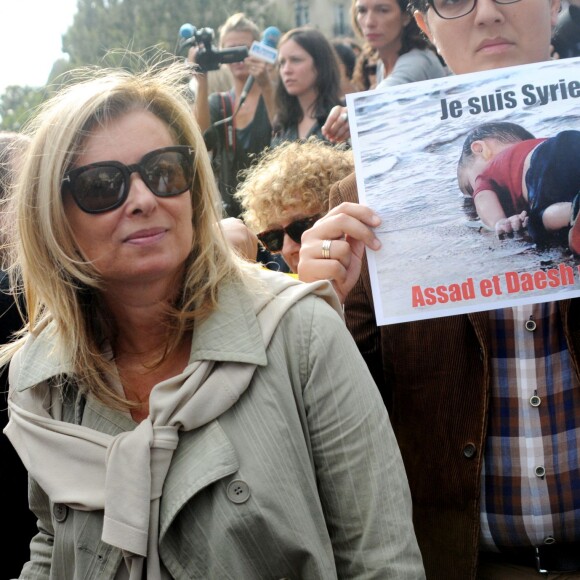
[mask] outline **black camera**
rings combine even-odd
[[[570,5],[560,13],[557,24],[554,31],[552,42],[555,50],[560,56],[560,58],[566,58],[580,56],[580,6]]]
[[[249,55],[247,47],[243,46],[219,50],[213,45],[214,35],[213,29],[207,27],[199,29],[190,24],[183,24],[179,31],[177,54],[179,55],[186,56],[189,48],[193,46],[199,47],[196,57],[196,62],[202,72],[218,70],[221,64],[228,64],[242,61]]]

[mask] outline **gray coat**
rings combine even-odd
[[[268,364],[258,366],[250,385],[239,401],[219,418],[198,429],[181,433],[164,486],[160,509],[159,554],[170,577],[182,579],[245,579],[424,578],[421,559],[412,526],[410,494],[399,451],[380,395],[341,318],[322,300],[310,295],[293,306],[283,318],[265,352]],[[39,519],[39,533],[32,542],[32,560],[24,566],[21,578],[87,579],[114,580],[123,558],[120,550],[101,541],[103,511],[80,511],[51,501],[35,481],[31,481],[30,504]],[[191,359],[255,361],[265,353],[249,298],[222,289],[219,315],[212,316],[193,340]],[[64,401],[62,418],[111,435],[136,428],[130,417],[73,393]],[[39,370],[38,384],[63,370],[56,360],[51,370],[49,351]],[[22,360],[21,365],[35,365],[35,361]]]

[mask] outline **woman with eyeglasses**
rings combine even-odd
[[[352,152],[310,137],[306,142],[287,142],[265,152],[254,165],[247,170],[244,181],[236,195],[244,211],[243,216],[246,225],[255,232],[262,245],[272,253],[280,253],[292,271],[297,272],[300,246],[302,234],[328,211],[328,196],[331,185],[353,172],[354,164]]]
[[[133,74],[121,71],[89,72],[91,80],[69,86],[44,105],[30,130],[33,137],[14,199],[17,227],[11,271],[14,288],[22,288],[28,317],[25,335],[0,350],[0,364],[10,361],[9,424],[5,431],[30,473],[29,502],[38,520],[38,533],[31,542],[31,560],[24,565],[21,578],[152,579],[360,578],[425,577],[412,526],[409,491],[398,447],[375,385],[341,320],[341,309],[328,282],[307,284],[238,259],[228,247],[218,226],[219,198],[203,138],[181,93],[183,72],[181,63],[158,73]]]
[[[580,304],[576,299],[376,327],[370,279],[364,255],[365,248],[378,249],[380,242],[372,233],[380,218],[358,202],[355,178],[353,174],[331,188],[329,212],[303,235],[298,269],[301,280],[331,279],[345,306],[345,319],[380,389],[391,416],[411,486],[414,523],[428,578],[495,580],[541,577],[560,578],[580,578],[580,471],[577,459],[580,437],[576,422],[580,414],[579,338]],[[456,75],[550,60],[550,38],[560,10],[560,0],[413,0],[411,6],[417,22]]]

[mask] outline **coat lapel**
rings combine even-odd
[[[188,501],[201,490],[216,481],[234,473],[239,469],[239,460],[234,447],[218,422],[214,421],[194,431],[180,432],[180,443],[174,454],[171,466],[168,472],[164,485],[160,511],[160,537],[160,544],[169,526],[177,514]]]

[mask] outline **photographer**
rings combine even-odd
[[[195,103],[195,114],[204,136],[207,148],[212,154],[212,160],[224,206],[225,213],[232,217],[238,217],[241,212],[238,202],[233,198],[238,182],[238,173],[249,166],[254,156],[262,152],[270,143],[272,128],[271,122],[276,112],[274,98],[275,89],[270,73],[273,66],[260,59],[251,56],[240,62],[228,64],[234,80],[234,86],[227,92],[208,94],[208,83],[206,75],[202,72],[197,75],[197,89]],[[250,48],[253,41],[260,41],[260,32],[257,26],[242,13],[237,13],[228,18],[220,29],[219,49],[243,46]],[[241,96],[245,85],[250,75],[254,78],[254,82],[245,99],[240,105]],[[189,50],[188,59],[192,62],[196,62],[197,46]],[[233,116],[233,120],[214,126],[215,123]]]

